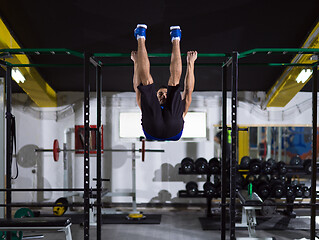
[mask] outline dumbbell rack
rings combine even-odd
[[[291,181],[292,177],[296,176],[301,177],[308,178],[312,177],[310,173],[306,173],[304,167],[301,165],[287,165],[287,167],[288,171],[286,175],[287,179],[287,182],[291,183]],[[294,212],[294,207],[292,206],[287,206],[285,211],[287,215],[291,215],[292,217],[295,213]],[[292,200],[288,200],[287,198],[287,203],[293,203],[296,198],[296,197]],[[318,199],[318,192],[316,198]],[[305,197],[301,197],[302,199]],[[310,195],[309,199],[311,197]]]
[[[211,206],[211,202],[213,198],[214,197],[209,197],[205,195],[204,191],[202,191],[198,190],[198,193],[195,195],[189,195],[186,190],[181,190],[178,192],[178,196],[181,198],[206,198],[207,202],[207,211],[206,215],[207,217],[211,217],[212,215]],[[179,174],[184,175],[206,175],[206,182],[210,182],[212,174],[208,173],[199,173],[195,171],[191,173],[185,173],[181,171],[181,168],[179,168]]]
[[[301,177],[311,177],[311,175],[310,173],[306,173],[304,167],[301,165],[298,166],[294,165],[285,165],[285,166],[287,169],[287,173],[283,174],[286,178],[285,185],[283,186],[287,186],[287,184],[291,184],[291,181],[292,177],[296,176]],[[285,195],[280,199],[285,199],[287,204],[291,204],[294,203],[295,199],[300,198],[302,199],[307,197],[301,196],[303,197],[298,197],[294,196],[293,198],[289,198]],[[292,217],[296,214],[293,211],[293,206],[291,205],[287,205],[286,207],[285,214]],[[274,197],[269,197],[266,199],[270,199]],[[268,175],[268,176],[273,174],[265,174]],[[258,174],[252,174],[255,175],[260,175]],[[249,170],[247,170],[248,172],[249,174]]]

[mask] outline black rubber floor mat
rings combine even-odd
[[[103,215],[102,218],[102,223],[105,224],[160,224],[161,222],[161,215],[157,214],[144,214],[145,218],[139,219],[128,219],[126,214],[111,214],[107,215]]]

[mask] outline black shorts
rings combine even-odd
[[[175,136],[179,134],[183,130],[184,122],[183,117],[183,113],[185,109],[185,101],[181,100],[180,86],[168,86],[167,93],[167,97],[166,104],[161,107],[153,84],[143,86],[141,83],[138,88],[141,93],[142,124],[144,132],[156,138],[161,139],[167,139]]]

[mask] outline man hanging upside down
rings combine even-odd
[[[179,26],[170,26],[170,32],[172,46],[172,50],[170,68],[170,75],[168,83],[168,87],[160,87],[157,92],[154,88],[153,79],[150,73],[150,65],[145,44],[147,26],[139,23],[134,31],[134,35],[137,40],[139,50],[131,52],[131,58],[134,63],[134,67],[133,86],[136,93],[137,103],[142,112],[142,125],[145,136],[148,140],[157,140],[161,141],[168,140],[179,140],[182,135],[184,123],[184,118],[188,110],[192,100],[192,95],[195,80],[194,73],[194,63],[197,58],[197,51],[191,51],[187,52],[187,68],[184,85],[184,90],[181,96],[179,84],[182,72],[182,63],[180,50],[181,30]]]

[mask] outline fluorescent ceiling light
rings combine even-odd
[[[24,83],[26,79],[25,78],[22,74],[18,68],[12,68],[12,78],[18,83]]]
[[[297,83],[305,83],[312,74],[312,70],[310,69],[303,69],[297,77],[296,80]]]

